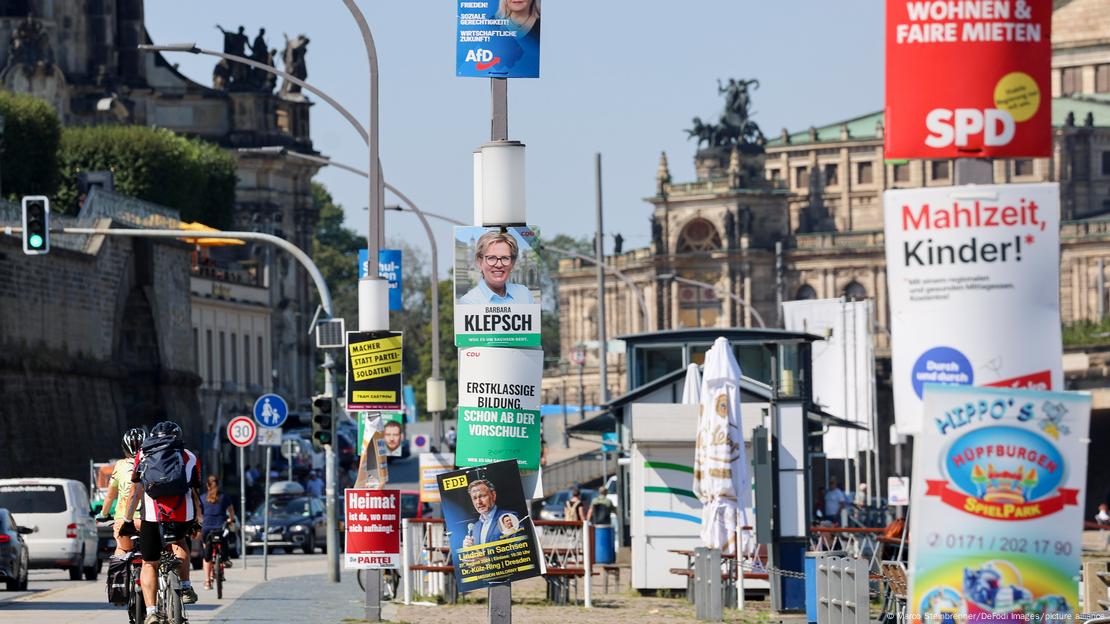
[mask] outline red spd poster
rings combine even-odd
[[[395,490],[345,489],[346,542],[345,565],[346,569],[379,569],[400,567],[400,492]]]
[[[885,157],[889,159],[917,158],[936,159],[967,157],[1048,157],[1051,152],[1051,0],[886,0],[886,42]]]

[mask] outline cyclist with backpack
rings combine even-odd
[[[192,604],[197,601],[197,594],[189,581],[190,561],[187,537],[195,528],[201,507],[199,493],[201,481],[199,460],[195,454],[185,448],[181,438],[181,427],[174,422],[164,421],[154,426],[135,457],[135,466],[132,476],[133,484],[128,516],[133,512],[141,495],[143,502],[142,520],[139,532],[142,560],[141,585],[147,607],[147,615],[144,624],[158,624],[158,615],[155,609],[158,586],[157,578],[159,562],[163,549],[169,546],[180,563],[179,574],[181,581],[181,603]]]
[[[106,520],[110,517],[114,520],[113,531],[116,541],[115,557],[120,558],[125,557],[133,548],[131,536],[119,534],[121,527],[128,518],[127,510],[131,492],[134,458],[146,436],[146,431],[142,428],[133,428],[125,433],[122,440],[122,449],[126,458],[117,461],[113,469],[107,494],[103,503],[100,520]],[[139,512],[131,514],[132,520],[141,520]]]

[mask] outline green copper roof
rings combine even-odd
[[[816,128],[817,136],[816,142],[841,141],[841,126],[847,126],[850,139],[876,139],[876,124],[883,122],[883,111],[872,113]],[[789,143],[795,145],[813,143],[809,128],[799,132],[791,133]],[[767,142],[766,147],[779,147],[785,145],[780,134]]]
[[[1084,124],[1086,116],[1089,112],[1093,114],[1095,126],[1110,126],[1110,94],[1084,94],[1065,97],[1053,98],[1052,119],[1053,126],[1064,126],[1069,112],[1073,112],[1075,125],[1080,126]],[[789,134],[789,145],[802,145],[814,143],[832,142],[841,141],[841,126],[847,126],[850,140],[877,140],[876,124],[883,121],[882,110],[869,114],[822,126],[816,128],[817,137],[816,141],[812,141],[809,129]],[[766,148],[785,147],[782,136],[767,141]]]

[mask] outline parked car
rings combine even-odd
[[[312,554],[317,548],[326,549],[326,518],[324,501],[320,498],[305,495],[302,487],[293,482],[279,482],[271,485],[271,497],[269,503],[269,549],[300,549],[306,554]],[[246,540],[246,553],[251,554],[263,546],[265,502],[248,516],[245,526]]]
[[[565,504],[570,499],[572,490],[568,488],[557,492],[546,498],[540,512],[540,519],[545,520],[565,520]],[[588,511],[590,503],[597,494],[597,490],[591,489],[579,488],[579,495],[584,513]]]
[[[0,507],[5,508],[21,521],[21,525],[34,530],[25,538],[30,552],[29,568],[54,568],[67,569],[71,580],[80,580],[83,573],[85,580],[96,580],[102,564],[97,555],[97,529],[90,507],[88,492],[84,484],[76,480],[53,478],[22,478],[18,479],[0,479]]]
[[[7,591],[26,591],[28,586],[29,552],[24,537],[34,532],[32,528],[18,526],[8,509],[0,508],[0,581],[5,581]]]

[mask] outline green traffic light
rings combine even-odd
[[[37,234],[29,235],[28,241],[29,245],[33,248],[38,248],[42,247],[44,242],[42,236]]]

